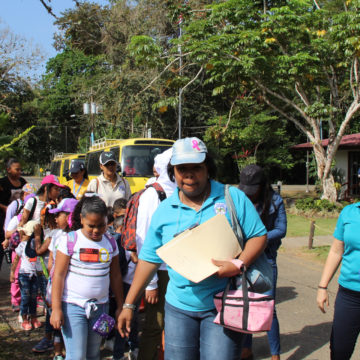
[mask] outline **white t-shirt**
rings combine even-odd
[[[102,199],[106,204],[106,206],[113,206],[113,204],[117,199],[124,198],[128,201],[131,195],[130,185],[127,180],[117,174],[117,178],[116,185],[113,187],[111,182],[106,179],[104,175],[100,175],[97,179],[92,179],[89,184],[87,190],[89,192],[96,192],[100,195]]]
[[[48,249],[52,252],[53,260],[53,267],[55,263],[56,254],[59,243],[62,236],[67,234],[66,232],[61,229],[53,229],[55,230],[51,230],[51,231],[47,237],[51,237],[51,241]]]
[[[40,220],[40,215],[41,211],[44,207],[46,202],[39,200],[38,196],[36,196],[37,202],[33,217],[30,219],[28,220]],[[26,203],[24,207],[25,210],[31,211],[32,207],[34,203],[34,198],[30,198]]]
[[[19,221],[17,216],[13,216],[15,217],[12,217],[8,224],[7,229],[6,227],[5,231],[11,231],[16,230],[19,224]]]
[[[104,235],[99,242],[93,241],[85,237],[81,230],[77,230],[77,240],[75,245],[73,254],[71,257],[67,275],[65,281],[62,301],[75,304],[84,308],[86,303],[91,299],[96,299],[95,303],[107,303],[108,299],[110,282],[110,265],[113,257],[119,254],[117,245],[114,252],[110,242]],[[69,256],[67,243],[68,239],[68,235],[61,236],[57,250]]]
[[[36,275],[37,259],[37,257],[33,258],[30,258],[25,255],[25,249],[27,242],[22,240],[15,250],[16,254],[21,258],[21,262],[19,272],[20,274],[24,273],[34,275]]]

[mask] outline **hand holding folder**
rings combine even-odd
[[[168,265],[177,272],[189,280],[197,283],[214,274],[218,271],[218,267],[212,263],[211,259],[222,260],[229,260],[234,258],[242,252],[238,241],[225,215],[219,214],[209,220],[194,228],[186,230],[171,240],[156,251],[159,257]]]

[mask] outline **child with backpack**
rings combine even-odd
[[[117,315],[123,306],[122,279],[119,264],[119,252],[115,240],[106,234],[107,216],[107,207],[103,200],[94,194],[85,194],[83,198],[78,204],[73,214],[74,223],[81,223],[81,229],[69,233],[61,237],[57,250],[52,286],[52,312],[50,321],[55,329],[62,329],[67,359],[99,359],[100,355],[101,333],[98,324],[108,311],[109,290],[110,282],[117,304]]]
[[[14,251],[17,253],[11,266],[10,279],[11,284],[15,281],[15,271],[20,258],[21,258],[21,263],[18,276],[21,294],[20,313],[22,320],[21,327],[26,331],[43,326],[37,318],[36,311],[37,302],[36,301],[37,292],[38,288],[36,267],[37,257],[29,257],[26,251],[26,249],[32,241],[32,236],[34,232],[34,229],[37,224],[37,221],[29,221],[23,228],[19,228],[21,238],[21,242]]]
[[[44,229],[44,235],[45,241],[41,244],[39,243],[39,239],[36,238],[36,247],[38,254],[46,250],[49,250],[49,258],[47,266],[49,277],[46,293],[47,301],[51,303],[51,280],[54,268],[57,247],[60,239],[70,231],[71,219],[72,214],[78,202],[75,198],[65,198],[53,209],[47,209],[45,214]],[[48,310],[46,314],[45,331],[45,336],[40,341],[32,350],[32,352],[41,353],[54,349],[55,354],[53,360],[63,360],[63,344],[61,332],[58,330],[54,330],[50,323],[50,314]]]
[[[22,211],[25,203],[29,198],[35,196],[35,192],[37,191],[37,187],[34,184],[28,183],[23,186],[20,199],[15,200],[8,206],[4,225],[5,235],[5,240],[2,244],[4,248],[9,250],[11,254],[11,262],[13,262],[16,255],[15,250],[20,242],[20,238],[18,230],[17,232],[17,227],[21,218]],[[20,288],[18,280],[18,274],[21,262],[19,259],[18,265],[14,273],[15,279],[13,283],[11,283],[10,289],[12,310],[17,313],[20,309],[20,300],[21,302]]]

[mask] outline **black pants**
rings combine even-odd
[[[356,341],[360,331],[360,292],[347,289],[339,285],[339,288],[336,299],[335,304],[334,318],[330,342],[331,356],[331,360],[346,360],[350,359],[355,347]]]

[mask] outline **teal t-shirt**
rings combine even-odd
[[[177,189],[172,196],[161,203],[152,217],[151,223],[142,248],[140,253],[139,258],[146,261],[156,263],[163,263],[156,253],[157,249],[172,239],[177,234],[196,224],[200,224],[208,220],[220,212],[225,214],[230,224],[230,219],[226,205],[224,190],[224,185],[215,181],[211,181],[211,193],[198,212],[180,202]],[[166,294],[166,301],[173,306],[183,310],[194,311],[206,311],[214,308],[213,295],[225,289],[228,280],[227,278],[221,279],[214,275],[198,283],[194,283],[188,280],[175,271],[168,267],[169,277],[170,278]],[[244,234],[244,242],[248,239],[266,234],[266,230],[254,206],[244,193],[234,187],[230,187],[230,192],[236,208],[238,219]]]
[[[344,242],[344,250],[340,272],[340,275],[338,281],[340,285],[351,290],[360,291],[360,202],[347,206],[342,210],[339,216],[333,236],[337,239]]]

